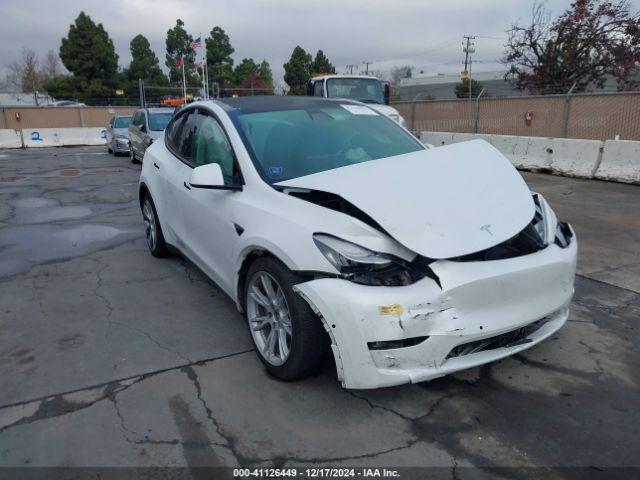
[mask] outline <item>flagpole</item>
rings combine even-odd
[[[209,100],[209,86],[208,75],[207,60],[206,39],[204,39],[203,47],[204,57],[203,62],[204,68],[203,75],[204,73],[205,89],[205,98]]]
[[[186,96],[186,80],[185,73],[184,58],[184,54],[181,54],[182,65],[182,69],[183,89],[183,104],[186,104],[187,99]]]
[[[206,83],[205,72],[206,52],[206,46],[205,49],[205,58],[201,64],[203,70],[202,73],[202,78],[203,96],[206,101],[207,96],[206,93]],[[198,38],[200,41],[202,37],[201,31]]]

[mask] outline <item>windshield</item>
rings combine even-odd
[[[166,127],[172,117],[171,111],[166,113],[151,113],[149,116],[149,129],[153,131],[163,131]]]
[[[311,105],[305,108],[233,114],[232,118],[261,175],[269,184],[358,163],[419,151],[425,149],[417,140],[383,115],[365,105],[337,104]]]
[[[127,128],[129,125],[131,121],[131,117],[117,117],[115,120],[114,124],[114,128]]]
[[[384,93],[380,82],[376,79],[356,78],[331,78],[327,80],[327,92],[328,97],[341,98],[346,98],[367,103],[373,103],[384,104]]]

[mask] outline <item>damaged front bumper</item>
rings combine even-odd
[[[533,254],[503,260],[470,262],[436,261],[430,265],[442,285],[427,277],[409,286],[393,287],[367,286],[336,278],[317,279],[296,285],[294,289],[305,299],[322,319],[331,339],[339,378],[345,388],[364,389],[427,381],[457,371],[500,359],[535,345],[557,331],[568,318],[570,301],[573,295],[577,250],[575,235],[565,249],[553,244]]]

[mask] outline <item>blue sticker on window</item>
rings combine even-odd
[[[281,175],[283,172],[283,168],[278,166],[271,166],[273,167],[269,167],[269,174],[273,176],[277,175]]]

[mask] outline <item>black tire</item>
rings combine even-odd
[[[169,250],[164,238],[161,226],[154,203],[149,193],[146,193],[143,198],[141,206],[145,227],[145,234],[147,241],[147,245],[151,253],[154,257],[163,258],[170,256]],[[149,213],[145,208],[148,202],[153,219],[151,222],[151,218],[146,218]],[[151,228],[155,229],[155,235],[153,240],[151,240],[149,230]]]
[[[134,151],[133,148],[130,148],[130,154],[131,162],[135,164],[136,162],[137,164],[137,159]]]
[[[273,257],[265,256],[257,259],[252,263],[247,273],[244,291],[244,302],[245,318],[248,318],[247,300],[249,297],[248,292],[251,280],[258,272],[266,272],[274,279],[282,290],[288,306],[292,332],[289,356],[283,364],[278,366],[271,364],[261,353],[252,333],[248,319],[247,322],[257,355],[269,373],[280,380],[289,381],[299,380],[319,372],[328,366],[325,360],[329,344],[329,339],[322,322],[306,302],[291,288],[305,280],[291,271],[284,265]]]
[[[107,144],[108,152],[110,155],[114,155],[115,153],[109,145],[110,144]]]

